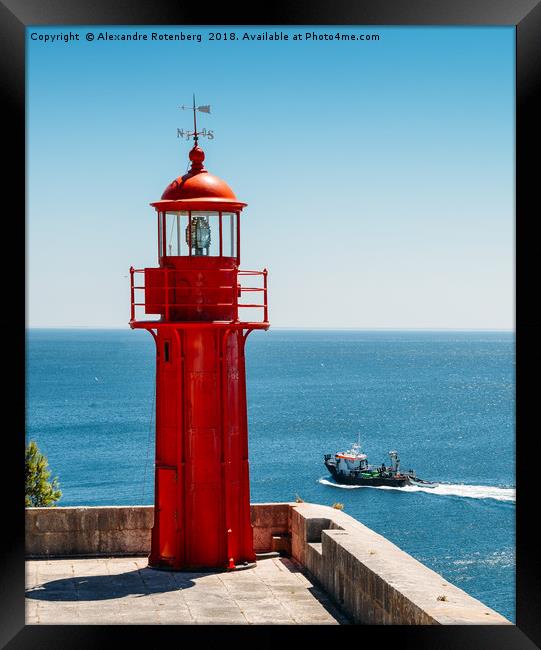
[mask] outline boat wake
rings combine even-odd
[[[440,483],[437,487],[431,488],[409,485],[403,487],[381,486],[369,486],[347,485],[339,484],[324,477],[319,479],[320,484],[342,489],[366,489],[389,490],[397,490],[403,492],[422,492],[444,496],[453,496],[478,499],[492,499],[505,502],[516,502],[516,492],[515,488],[505,488],[490,486],[455,484]]]

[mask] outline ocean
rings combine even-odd
[[[302,500],[325,504],[343,503],[344,511],[386,537],[445,578],[515,622],[515,335],[509,332],[272,330],[250,334],[246,348],[251,492],[251,502]],[[37,441],[64,493],[58,505],[153,504],[155,344],[148,332],[127,330],[29,330],[27,334],[27,378],[26,437]],[[372,464],[388,463],[391,448],[399,452],[402,469],[414,468],[419,477],[441,483],[437,489],[336,486],[323,465],[323,454],[347,449],[360,433],[363,450]]]

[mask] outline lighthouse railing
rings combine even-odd
[[[203,306],[207,309],[229,307],[233,307],[233,318],[231,322],[239,321],[239,309],[263,309],[263,319],[256,322],[268,323],[268,270],[237,270],[237,283],[229,285],[205,285],[204,289],[217,290],[231,290],[231,302],[211,301],[203,303],[186,302],[170,301],[170,295],[179,291],[189,291],[191,287],[184,285],[178,285],[171,283],[169,273],[175,269],[151,269],[163,275],[163,285],[152,285],[152,291],[163,291],[163,302],[157,302],[153,299],[151,304],[153,309],[158,308],[160,312],[164,314],[166,320],[169,320],[171,308],[190,308]],[[136,273],[144,276],[146,269],[136,269],[130,266],[130,295],[131,301],[130,322],[134,323],[138,322],[137,315],[137,308],[147,308],[146,287],[144,283],[136,283]],[[262,294],[262,302],[241,302],[242,296],[248,293],[255,293]],[[245,286],[241,284],[243,278],[262,278],[263,286]],[[137,291],[145,291],[142,301],[136,297]]]
[[[131,321],[135,321],[135,297],[134,276],[135,270],[132,265],[129,270],[130,274],[130,281],[131,285],[130,289],[131,301]]]

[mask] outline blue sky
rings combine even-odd
[[[169,181],[186,171],[190,143],[176,138],[176,128],[191,126],[190,113],[177,109],[196,93],[198,104],[211,104],[212,115],[201,115],[200,125],[215,130],[214,141],[202,140],[208,170],[226,180],[240,199],[249,203],[242,216],[242,268],[269,269],[269,316],[275,327],[514,329],[514,28],[308,27],[73,27],[27,28],[27,322],[30,327],[126,327],[129,319],[129,267],[156,266],[156,217],[149,203],[158,199]],[[302,33],[378,33],[380,41],[316,42],[208,41],[211,31]],[[201,33],[203,42],[88,42],[84,36],[88,33]],[[81,34],[79,43],[31,41],[30,35],[69,33]]]

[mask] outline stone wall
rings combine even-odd
[[[253,531],[254,549],[256,553],[263,553],[271,551],[281,550],[285,548],[290,552],[291,522],[291,504],[287,503],[270,503],[266,504],[251,504],[251,520]]]
[[[31,558],[51,557],[147,555],[150,551],[154,506],[106,506],[104,507],[72,507],[26,508],[26,555]],[[290,538],[290,503],[273,503],[269,504],[251,504],[251,518],[254,534],[254,547],[257,554],[275,550]]]
[[[343,512],[327,506],[302,503],[291,508],[292,556],[303,564],[355,623],[372,624],[415,624],[419,625],[440,624],[512,624],[507,619],[455,586],[386,539]]]
[[[146,555],[150,552],[150,534],[153,523],[154,506],[106,506],[102,507],[73,507],[27,508],[25,525],[26,531],[25,541],[26,555],[31,558],[42,557]]]
[[[251,504],[251,517],[254,534],[254,546],[257,554],[281,549],[299,561],[355,623],[374,624],[511,624],[508,620],[455,586],[386,539],[343,512],[327,506],[304,503]],[[150,550],[150,535],[153,519],[153,506],[85,507],[26,508],[26,553],[30,557],[147,555]]]

